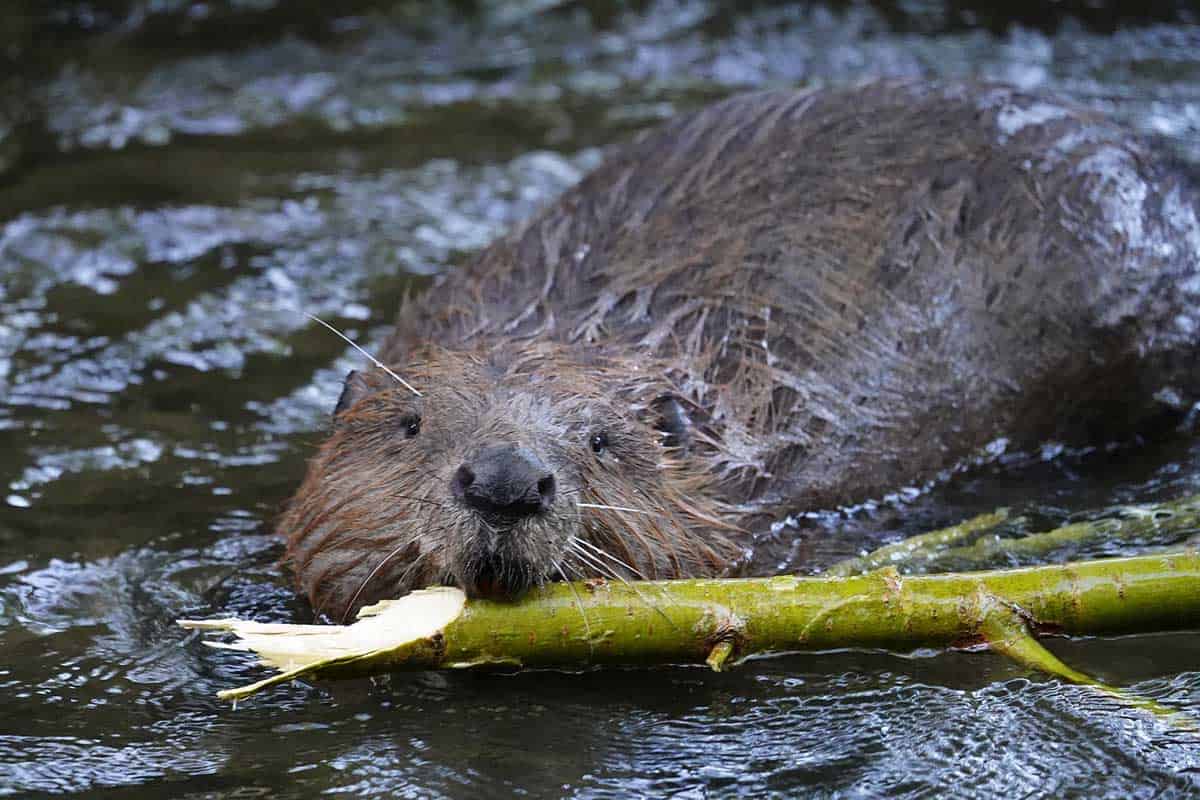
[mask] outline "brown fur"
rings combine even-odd
[[[505,576],[510,585],[523,586],[566,575],[596,575],[601,556],[570,554],[564,537],[581,537],[648,577],[713,573],[737,554],[724,532],[732,528],[712,486],[712,476],[685,467],[661,441],[651,422],[655,415],[651,401],[670,388],[654,359],[614,360],[595,353],[582,362],[572,350],[546,343],[524,348],[447,349],[427,344],[405,363],[405,378],[428,388],[417,398],[378,371],[370,374],[373,392],[336,418],[334,430],[315,459],[283,522],[289,533],[289,558],[317,609],[338,616],[375,599],[433,583],[470,584],[471,559],[481,550],[501,552],[509,569],[527,573]],[[492,532],[447,492],[454,471],[484,442],[513,442],[535,450],[552,465],[561,490],[551,513],[522,522],[513,532]],[[409,440],[398,428],[412,413],[421,416],[421,432]],[[603,454],[592,453],[588,440],[601,429],[609,442]],[[576,503],[637,508],[637,512],[576,507]]]
[[[1192,190],[1120,129],[1079,110],[1002,89],[879,84],[855,90],[749,94],[679,119],[626,148],[524,230],[501,241],[404,310],[383,358],[425,395],[418,399],[375,371],[367,395],[339,417],[281,525],[299,584],[319,609],[343,616],[369,601],[433,582],[462,580],[474,550],[505,547],[515,586],[600,570],[571,554],[570,540],[584,538],[649,577],[715,574],[738,554],[729,533],[767,511],[831,507],[918,483],[962,463],[998,437],[1022,447],[1047,438],[1087,439],[1145,428],[1168,405],[1177,408],[1195,399],[1200,239]],[[444,492],[451,473],[475,447],[498,440],[532,447],[552,462],[565,488],[551,515],[533,520],[501,546]],[[655,403],[676,397],[694,426],[687,450],[662,446]],[[607,461],[587,448],[588,435],[601,428],[617,433]],[[410,440],[398,434],[395,422],[418,409],[422,432]],[[641,514],[573,508],[569,498],[642,510]]]

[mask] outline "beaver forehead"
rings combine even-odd
[[[549,391],[546,386],[527,382],[521,388],[503,382],[483,390],[463,391],[461,386],[450,392],[431,392],[424,402],[425,414],[435,421],[439,419],[461,419],[481,429],[494,429],[508,427],[516,431],[543,431],[548,434],[558,436],[589,428],[612,417],[617,411],[602,399],[560,391]]]
[[[456,350],[429,344],[412,357],[406,369],[408,374],[423,390],[451,384],[479,392],[494,388],[529,389],[536,386],[538,392],[557,398],[561,395],[602,399],[616,395],[661,376],[668,365],[643,363],[641,358],[619,357],[556,342],[544,342],[519,344],[501,339],[474,350]]]

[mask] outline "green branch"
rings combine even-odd
[[[856,647],[899,651],[984,644],[1068,680],[1096,684],[1091,679],[1046,660],[1033,634],[1103,635],[1200,628],[1200,553],[1177,553],[968,574],[902,577],[892,568],[848,578],[781,577],[758,579],[643,582],[633,586],[608,583],[552,584],[515,603],[475,600],[468,602],[457,589],[434,588],[368,608],[352,626],[287,626],[228,620],[180,622],[188,628],[234,632],[237,642],[215,645],[257,651],[263,664],[283,671],[256,684],[220,693],[233,700],[296,677],[336,678],[399,670],[452,669],[502,664],[517,667],[578,667],[590,665],[707,664],[716,670],[749,657],[782,652]],[[1008,609],[1009,617],[997,618],[997,609]]]
[[[824,573],[830,576],[851,576],[890,566],[894,567],[926,561],[950,545],[955,545],[983,532],[993,529],[1008,519],[1008,509],[999,509],[992,513],[980,515],[950,527],[911,537],[891,545],[887,545],[858,558],[848,559],[832,566]]]
[[[954,526],[914,537],[881,548],[865,556],[838,562],[825,572],[829,575],[854,575],[889,566],[911,573],[928,573],[984,569],[1026,563],[1043,563],[1057,554],[1076,552],[1085,548],[1114,547],[1144,547],[1178,542],[1200,531],[1200,496],[1189,496],[1169,502],[1119,507],[1107,510],[1104,516],[1069,524],[1050,531],[1011,537],[1011,528],[1023,529],[1025,518],[1008,519],[1006,508],[976,517]]]
[[[1017,538],[1003,538],[985,535],[968,545],[950,548],[938,553],[928,554],[921,566],[924,571],[944,571],[981,568],[996,566],[1044,562],[1057,554],[1077,552],[1083,548],[1144,547],[1177,542],[1200,530],[1200,497],[1192,496],[1165,503],[1120,507],[1110,511],[1108,516],[1069,524],[1050,531],[1031,534]]]

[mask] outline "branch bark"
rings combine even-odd
[[[465,599],[460,591],[443,586],[366,608],[353,626],[272,625],[236,620],[180,621],[187,628],[235,633],[237,641],[214,645],[259,653],[263,664],[282,671],[255,684],[222,692],[220,696],[235,700],[274,684],[300,677],[340,678],[390,671],[496,666],[576,668],[589,665],[706,664],[717,670],[750,657],[793,651],[868,647],[906,652],[919,648],[989,646],[1018,660],[1075,682],[1098,683],[1056,661],[1033,637],[1044,634],[1099,635],[1200,628],[1200,554],[1193,552],[1174,553],[979,573],[903,577],[893,567],[854,577],[782,577],[755,579],[642,582],[632,585],[595,582],[550,585],[515,603]]]

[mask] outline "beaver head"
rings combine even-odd
[[[335,411],[332,434],[322,445],[281,524],[288,541],[287,558],[316,610],[343,619],[365,604],[430,584],[454,584],[475,596],[512,597],[548,580],[597,576],[654,578],[713,574],[731,562],[737,552],[724,533],[734,528],[708,486],[712,479],[692,451],[703,448],[703,430],[693,431],[683,404],[655,365],[581,354],[570,347],[543,342],[519,352],[508,346],[470,352],[430,346],[411,356],[403,374],[421,393],[410,391],[381,370],[350,373]]]

